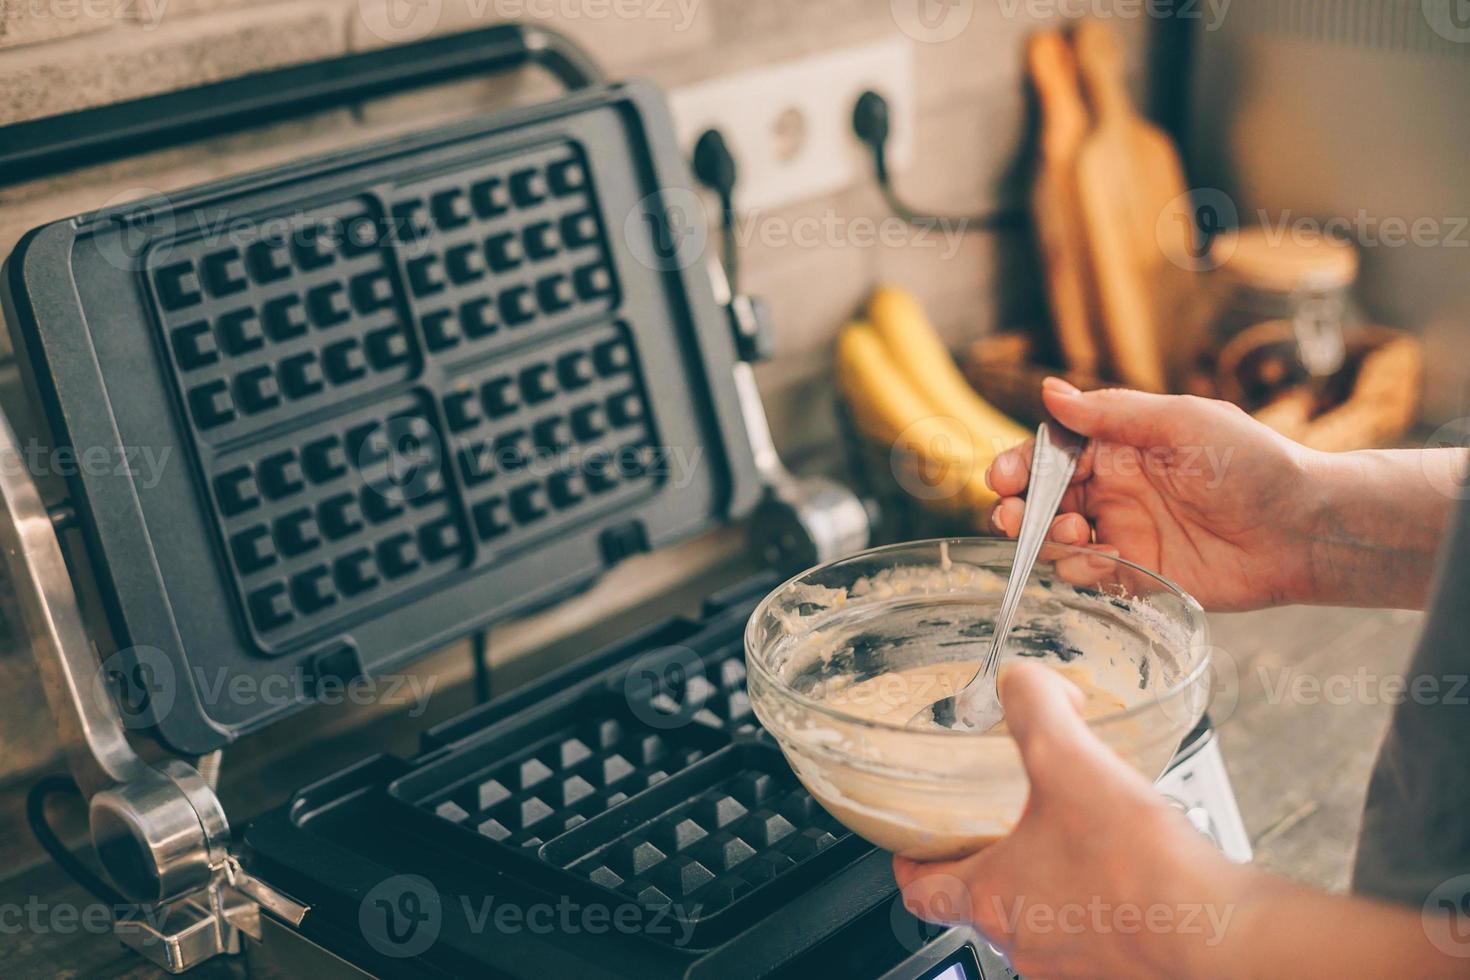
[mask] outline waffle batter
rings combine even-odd
[[[864,729],[871,722],[902,726],[923,707],[960,689],[980,667],[978,659],[932,663],[880,675],[829,691],[822,700],[854,721],[835,724],[826,737],[842,743],[844,751],[874,760],[875,768],[819,764],[816,756],[788,755],[805,786],[830,812],[855,832],[884,848],[916,860],[953,860],[985,847],[1010,831],[1024,806],[1028,788],[1014,741],[1005,735],[1004,721],[985,735],[956,735],[945,732],[869,732]],[[1064,664],[1042,660],[1078,686],[1084,694],[1083,717],[1092,718],[1115,714],[1153,695],[1140,689],[1136,668],[1127,661],[1113,665],[1107,659]],[[1134,749],[1143,768],[1161,772],[1174,747],[1166,740],[1158,745]],[[1127,719],[1114,724],[1121,731],[1133,726]]]
[[[978,660],[931,664],[879,675],[833,693],[826,702],[850,715],[878,723],[904,725],[923,708],[937,700],[957,693],[982,666]],[[1085,698],[1081,713],[1084,718],[1094,718],[1124,710],[1128,705],[1116,689],[1118,685],[1100,683],[1091,664],[1074,663],[1050,666],[1080,689]],[[1003,721],[989,731],[998,733],[1008,731]]]

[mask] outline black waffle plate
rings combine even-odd
[[[168,690],[136,714],[182,751],[205,751],[293,710],[298,700],[252,696],[282,676],[343,679],[380,673],[484,624],[566,596],[625,555],[678,540],[748,510],[759,490],[731,375],[736,348],[696,250],[669,246],[667,227],[701,236],[700,216],[677,206],[688,180],[660,97],[643,86],[611,86],[484,120],[51,224],[29,234],[8,263],[5,297],[57,443],[112,459],[163,458],[159,472],[130,475],[114,467],[82,467],[69,483],[119,646],[161,650]]]
[[[766,911],[767,886],[777,886],[786,894],[852,856],[866,847],[835,820],[801,787],[778,751],[767,746],[745,743],[729,748],[623,806],[583,825],[542,848],[543,859],[649,910],[669,910],[676,919],[709,929],[728,919],[747,920]]]
[[[471,851],[492,864],[513,863],[550,889],[580,891],[599,901],[621,901],[686,924],[702,944],[758,917],[773,897],[767,883],[806,881],[806,869],[849,860],[868,845],[833,847],[851,836],[802,789],[778,751],[763,742],[746,697],[743,658],[738,642],[700,658],[685,646],[649,651],[586,692],[524,711],[428,756],[387,788],[410,824],[456,852]]]
[[[637,794],[729,743],[728,734],[699,724],[664,730],[651,726],[613,698],[597,696],[543,712],[508,733],[465,746],[440,763],[429,765],[394,783],[389,792],[441,820],[496,844],[532,849]]]

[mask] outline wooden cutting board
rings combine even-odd
[[[1094,128],[1079,151],[1076,174],[1105,343],[1114,370],[1123,381],[1146,390],[1166,390],[1172,360],[1180,360],[1182,315],[1192,307],[1193,273],[1179,264],[1186,261],[1194,237],[1183,168],[1172,140],[1137,113],[1126,94],[1121,48],[1114,33],[1096,21],[1084,21],[1078,28],[1073,41],[1081,78],[1094,118]]]
[[[1031,208],[1057,340],[1066,367],[1073,371],[1097,375],[1100,364],[1099,340],[1094,334],[1097,312],[1089,263],[1087,241],[1075,174],[1079,153],[1087,137],[1091,119],[1081,93],[1073,51],[1061,33],[1050,31],[1033,35],[1028,46],[1028,70],[1039,100],[1040,116],[1037,170],[1032,188]]]

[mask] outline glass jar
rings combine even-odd
[[[1290,323],[1296,340],[1299,367],[1305,376],[1324,377],[1334,373],[1343,365],[1348,334],[1362,319],[1350,296],[1358,271],[1358,255],[1349,243],[1324,234],[1306,235],[1301,229],[1258,227],[1222,233],[1211,243],[1210,254],[1219,296],[1213,331],[1216,341],[1222,345],[1244,330],[1267,321],[1281,320]]]

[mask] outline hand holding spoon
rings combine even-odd
[[[1029,474],[1026,504],[1016,544],[1015,557],[996,621],[992,642],[982,667],[960,691],[920,710],[908,723],[908,727],[939,727],[956,730],[982,732],[994,727],[1004,717],[997,690],[998,665],[1026,584],[1087,440],[1055,423],[1042,422],[1038,427]]]

